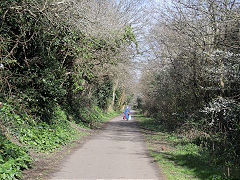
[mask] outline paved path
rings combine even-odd
[[[146,146],[144,142],[143,137],[140,132],[135,121],[134,120],[128,121],[124,121],[120,116],[113,119],[108,123],[106,128],[103,129],[101,133],[98,134],[87,142],[79,149],[66,159],[61,166],[60,171],[53,174],[51,180],[62,179],[131,179],[161,179],[153,162],[152,158],[148,156]]]

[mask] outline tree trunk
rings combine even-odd
[[[114,107],[115,100],[117,87],[118,87],[119,81],[117,78],[113,86],[112,99],[112,101],[109,107],[108,106],[108,111],[113,111]]]

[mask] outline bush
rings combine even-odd
[[[77,133],[77,130],[70,126],[69,122],[67,120],[65,112],[58,106],[54,108],[56,109],[53,114],[52,124],[48,124],[39,120],[37,121],[32,120],[34,117],[28,117],[25,113],[20,111],[21,116],[16,113],[16,109],[12,106],[4,103],[2,108],[0,110],[0,116],[5,125],[8,127],[10,133],[14,136],[22,143],[26,145],[39,151],[51,151],[55,149],[61,145],[73,139]]]
[[[203,131],[207,132],[211,136],[204,141],[204,142],[213,153],[215,155],[222,158],[218,158],[218,161],[228,166],[236,166],[236,165],[240,166],[239,159],[240,161],[240,150],[239,146],[240,142],[239,136],[240,132],[240,125],[239,127],[240,119],[240,103],[236,101],[226,98],[219,97],[211,101],[209,105],[205,107],[203,113],[203,117],[205,117],[204,121]]]

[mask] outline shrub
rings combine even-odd
[[[22,176],[20,171],[24,169],[30,167],[30,163],[31,161],[30,156],[27,151],[26,148],[22,147],[19,146],[11,142],[10,140],[3,136],[0,136],[0,179],[5,179],[9,180],[14,179],[20,179]]]

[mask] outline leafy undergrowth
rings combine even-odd
[[[143,130],[150,152],[153,157],[158,163],[162,169],[163,172],[169,180],[174,179],[180,180],[183,179],[210,179],[214,180],[219,179],[227,179],[223,169],[213,166],[212,160],[213,160],[211,156],[206,150],[202,149],[198,146],[186,139],[178,137],[165,131],[153,119],[138,115],[138,120],[140,121],[140,125]]]
[[[8,179],[21,178],[22,176],[20,171],[30,166],[31,159],[26,148],[18,146],[13,143],[8,139],[5,137],[0,136],[0,179]]]
[[[88,124],[69,122],[66,113],[58,106],[56,107],[52,119],[52,124],[47,123],[39,120],[35,120],[23,112],[17,112],[14,106],[5,103],[0,109],[0,118],[5,127],[7,127],[7,136],[0,135],[0,179],[20,179],[22,175],[21,172],[23,169],[30,168],[31,163],[31,158],[28,152],[31,151],[46,153],[52,152],[57,149],[64,145],[85,135],[89,134],[89,132],[79,131],[77,127],[80,127],[85,129],[89,129]],[[88,120],[94,123],[94,127],[104,122],[112,117],[117,115],[117,112],[109,113],[103,113],[100,108],[95,107],[93,111],[86,111],[81,114]],[[16,142],[11,142],[14,138]],[[74,123],[74,127],[72,124]]]
[[[103,123],[115,116],[116,116],[120,114],[120,112],[116,111],[109,112],[107,113],[102,110],[102,109],[97,106],[94,106],[90,109],[86,107],[80,110],[80,113],[83,119],[88,122],[87,126],[90,128],[95,128],[99,126]]]

